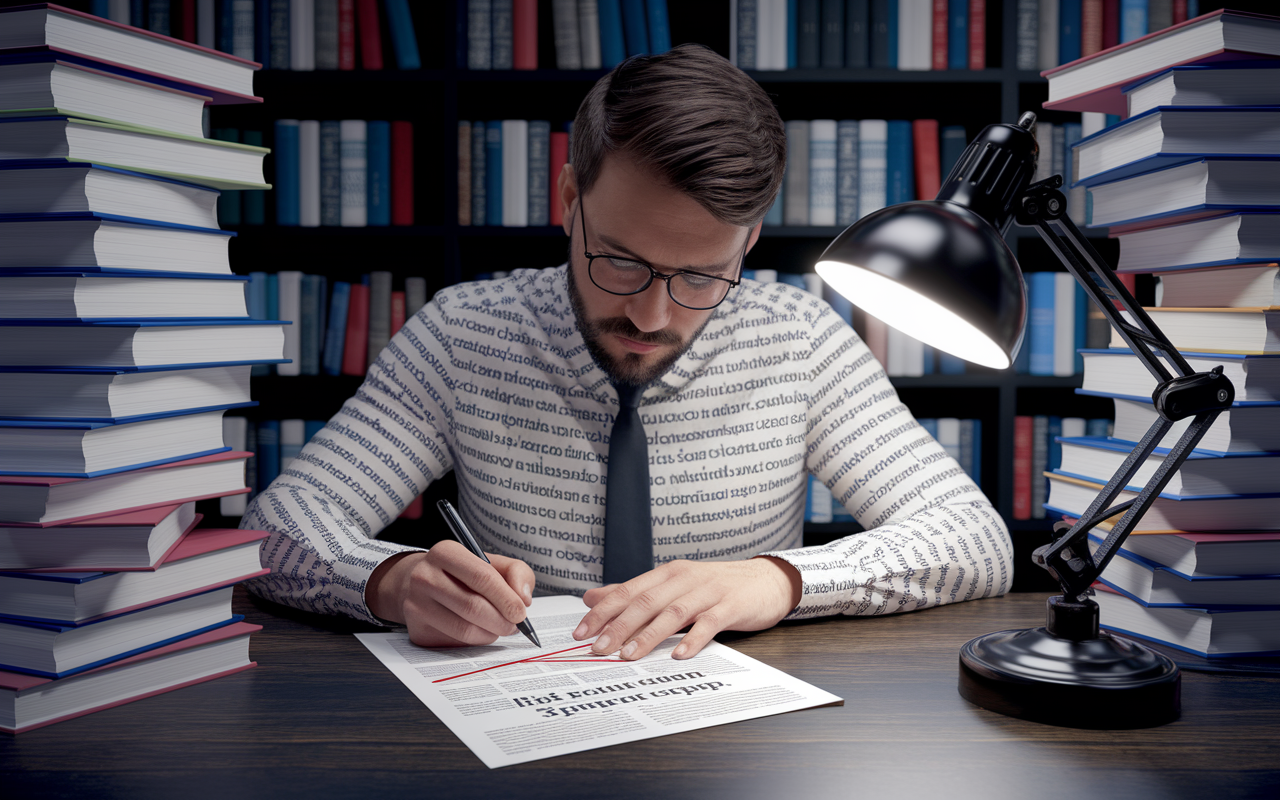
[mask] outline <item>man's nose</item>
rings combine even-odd
[[[655,278],[651,285],[645,290],[630,297],[626,310],[628,318],[642,332],[653,332],[664,328],[670,323],[673,302],[670,297],[664,281]]]

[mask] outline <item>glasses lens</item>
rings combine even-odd
[[[644,263],[611,257],[597,257],[590,260],[589,267],[590,276],[597,286],[609,292],[620,294],[631,294],[642,290],[650,280],[651,274],[649,268]]]
[[[722,302],[731,286],[729,282],[717,278],[686,273],[681,273],[672,277],[669,284],[672,298],[678,303],[692,309],[709,309]]]

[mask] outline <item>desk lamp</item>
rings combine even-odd
[[[1020,268],[1002,237],[1012,222],[1035,228],[1067,270],[1080,282],[1120,335],[1159,383],[1152,397],[1159,417],[1075,525],[1055,524],[1056,541],[1035,550],[1033,559],[1059,582],[1063,592],[1047,600],[1045,627],[989,633],[965,643],[960,653],[959,693],[972,703],[1003,714],[1051,724],[1100,729],[1151,727],[1175,720],[1180,713],[1180,674],[1173,661],[1131,640],[1099,631],[1099,610],[1090,588],[1144,513],[1222,411],[1230,407],[1235,389],[1220,367],[1196,374],[1066,215],[1061,175],[1031,184],[1039,151],[1031,131],[1037,117],[1028,111],[1014,124],[989,125],[966,149],[933,201],[906,202],[876,211],[846,229],[826,249],[815,269],[832,288],[877,318],[924,343],[995,370],[1009,367],[1021,343],[1027,303]],[[1133,500],[1112,505],[1176,420],[1194,418],[1160,466]],[[1087,533],[1102,521],[1123,514],[1097,551],[1090,552]]]

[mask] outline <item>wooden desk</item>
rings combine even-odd
[[[1040,624],[1044,594],[1022,594],[886,618],[824,620],[783,626],[760,634],[722,637],[734,648],[846,698],[846,706],[807,710],[489,771],[351,635],[353,624],[254,604],[238,589],[237,610],[266,629],[253,638],[252,654],[260,666],[247,672],[13,737],[0,734],[0,796],[7,798],[287,797],[576,798],[882,798],[958,800],[962,798],[1220,798],[1280,797],[1280,679],[1183,673],[1183,719],[1159,729],[1101,732],[1050,727],[1006,718],[969,705],[956,694],[958,648],[971,637],[994,630]]]

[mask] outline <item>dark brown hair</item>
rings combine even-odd
[[[682,44],[661,55],[630,57],[597,82],[579,107],[572,130],[572,159],[579,193],[587,192],[598,177],[604,157],[612,153],[624,154],[703,206],[720,222],[747,227],[761,221],[781,188],[786,158],[785,126],[769,97],[755,81],[710,49],[697,44]]]

